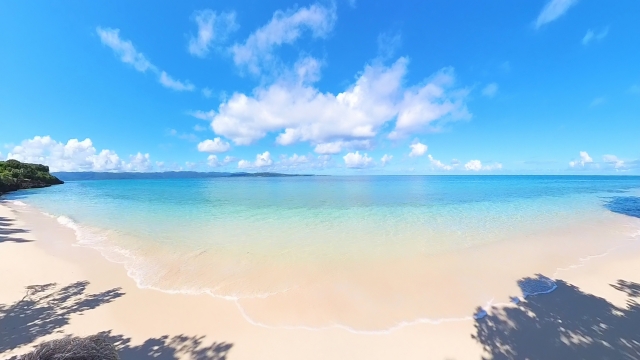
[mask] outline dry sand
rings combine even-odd
[[[640,311],[637,316],[633,300],[640,292],[640,246],[632,240],[602,256],[575,262],[574,267],[547,275],[560,279],[558,289],[551,294],[532,297],[518,305],[507,305],[494,308],[486,318],[476,321],[471,318],[438,324],[416,323],[377,333],[356,333],[337,327],[325,329],[271,328],[252,323],[245,317],[235,302],[204,295],[171,294],[137,287],[122,265],[107,261],[94,249],[75,246],[75,235],[71,229],[61,226],[55,220],[20,206],[2,201],[0,211],[0,358],[6,358],[27,352],[40,342],[68,335],[84,336],[106,331],[121,349],[122,359],[154,358],[262,359],[475,359],[486,357],[522,359],[613,358],[640,358]],[[492,290],[511,296],[517,288],[515,282],[509,286]],[[487,248],[483,251],[503,251],[514,254],[514,249]],[[517,272],[517,261],[511,261],[505,269]],[[567,248],[581,244],[564,244]],[[539,266],[546,271],[547,263]]]

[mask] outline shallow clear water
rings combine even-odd
[[[324,268],[339,269],[332,276],[347,281],[353,289],[360,270],[419,255],[427,258],[502,241],[536,235],[573,224],[591,223],[615,216],[605,205],[608,199],[625,194],[637,194],[640,187],[640,177],[516,176],[379,176],[366,177],[213,178],[209,179],[77,181],[49,188],[24,191],[8,196],[56,216],[63,215],[73,221],[83,244],[100,248],[108,258],[125,264],[139,284],[168,291],[207,292],[232,298],[261,297],[305,286],[314,287]],[[359,268],[346,270],[346,264]],[[368,287],[363,296],[371,296]]]

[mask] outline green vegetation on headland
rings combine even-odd
[[[48,166],[38,164],[22,163],[16,160],[9,160],[5,161],[0,161],[0,194],[21,189],[40,188],[63,183],[60,179],[50,174]]]

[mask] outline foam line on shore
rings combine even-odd
[[[141,270],[135,268],[133,264],[137,261],[137,257],[127,250],[116,246],[102,246],[108,237],[100,235],[77,223],[67,216],[57,216],[40,211],[29,205],[17,200],[4,200],[9,204],[26,208],[30,210],[35,210],[44,215],[56,219],[57,223],[74,231],[77,242],[72,245],[97,249],[103,257],[109,261],[123,265],[127,271],[128,277],[133,279],[139,289],[150,289],[169,294],[196,295],[206,294],[212,297],[234,302],[244,319],[252,325],[270,329],[299,330],[318,331],[334,329],[340,329],[354,334],[369,335],[385,335],[406,327],[424,324],[435,325],[446,323],[468,321],[474,320],[474,316],[467,316],[435,319],[429,318],[422,318],[399,322],[389,328],[377,330],[361,330],[342,324],[335,324],[316,327],[301,325],[290,325],[274,326],[262,323],[250,317],[240,303],[241,299],[264,298],[283,293],[294,288],[285,289],[281,291],[271,292],[248,296],[224,295],[214,293],[216,289],[184,290],[168,290],[144,284],[140,274]],[[565,267],[558,267],[550,278],[557,279],[560,273],[585,266],[590,260],[603,257],[629,244],[623,244],[611,248],[600,254],[586,256],[578,259],[578,263]],[[488,312],[492,309],[508,306],[513,306],[513,303],[493,303],[493,297],[481,309]],[[631,244],[640,238],[640,228],[633,233],[629,235]],[[127,260],[116,260],[112,255],[113,251]],[[547,294],[555,290],[557,285],[547,291],[529,295]]]

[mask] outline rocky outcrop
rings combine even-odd
[[[12,191],[23,189],[38,188],[47,187],[52,185],[63,184],[63,181],[50,174],[48,166],[38,164],[22,163],[16,160],[8,160],[6,161],[0,161],[0,194]]]

